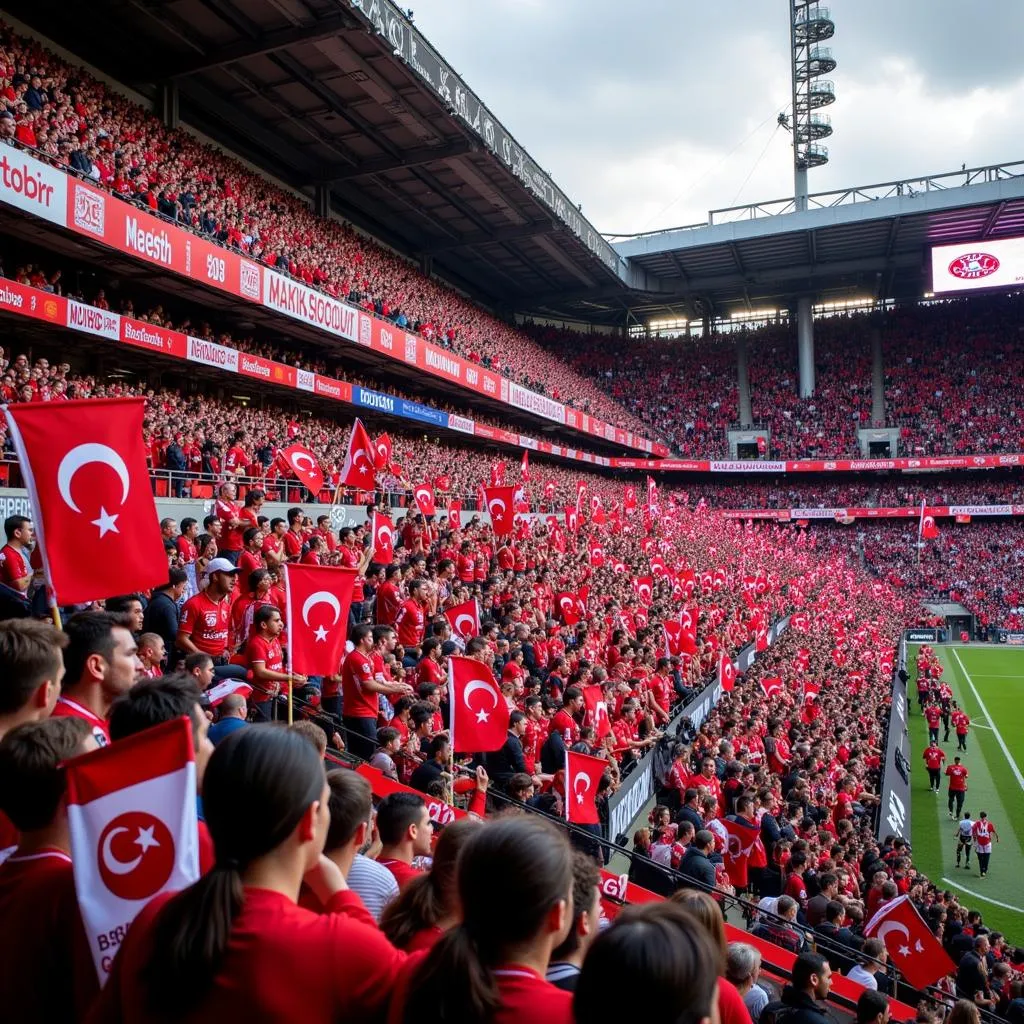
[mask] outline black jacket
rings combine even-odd
[[[835,1024],[824,1010],[824,1005],[815,1000],[805,992],[794,989],[791,985],[787,985],[783,991],[781,1001],[793,1011],[785,1015],[785,1024]]]
[[[169,663],[169,667],[173,667],[175,643],[179,622],[179,612],[176,604],[165,590],[156,590],[145,610],[143,620],[143,631],[157,634],[163,639]]]
[[[680,824],[687,821],[693,824],[695,831],[698,831],[704,828],[703,819],[697,810],[684,804],[680,809],[676,816],[677,820]]]
[[[440,778],[444,768],[432,757],[415,769],[409,781],[410,787],[426,794],[430,783]]]
[[[505,784],[515,773],[526,773],[526,762],[520,738],[509,731],[503,746],[499,750],[488,753],[485,758],[488,774],[497,783]]]
[[[691,845],[687,848],[679,867],[681,873],[709,888],[713,888],[715,884],[715,871],[714,867],[706,854]]]

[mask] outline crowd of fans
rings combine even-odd
[[[129,201],[330,294],[379,315],[412,332],[529,387],[626,429],[639,430],[639,422],[596,387],[513,327],[468,302],[454,290],[420,273],[413,264],[338,221],[314,216],[308,199],[275,185],[183,129],[168,129],[157,118],[81,69],[67,64],[52,52],[0,24],[0,139],[25,147]]]

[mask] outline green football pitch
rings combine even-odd
[[[908,647],[911,756],[913,863],[938,885],[953,890],[964,905],[981,911],[988,927],[1005,933],[1011,944],[1024,944],[1024,714],[1024,647],[954,645],[934,647],[944,667],[943,679],[950,684],[955,698],[971,719],[967,753],[961,755],[970,772],[965,807],[975,819],[984,810],[996,826],[1001,842],[994,843],[989,872],[982,880],[973,856],[970,871],[955,866],[955,822],[948,819],[945,778],[938,797],[929,790],[928,777],[921,755],[928,742],[927,727],[916,702],[916,644]],[[940,743],[947,755],[947,765],[957,753],[954,731],[946,743],[940,726]]]

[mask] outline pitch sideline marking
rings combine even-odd
[[[959,890],[973,897],[1011,911],[1024,914],[1024,909],[999,901],[969,889],[946,877],[942,877],[942,881],[951,887]]]
[[[998,729],[992,724],[991,729],[1005,756],[1016,779],[1022,790],[1024,790],[1024,777],[1013,758]],[[957,661],[961,671],[975,698],[984,716],[990,723],[994,722],[979,694],[957,651],[953,649],[952,654]]]

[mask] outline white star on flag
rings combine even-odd
[[[479,710],[476,717],[478,722],[486,722],[489,720],[489,716],[488,712],[484,710]]]
[[[905,945],[901,945],[898,949],[898,954],[904,957],[910,956],[911,949]]]
[[[147,828],[138,827],[138,836],[134,841],[141,849],[143,853],[151,847],[159,847],[160,843],[155,838],[153,834],[155,827],[151,826]]]
[[[317,642],[326,642],[328,636],[328,632],[321,624],[314,632]]]
[[[99,519],[91,521],[91,525],[96,525],[99,529],[100,539],[110,532],[119,533],[116,522],[120,514],[109,514],[105,508],[101,506]]]

